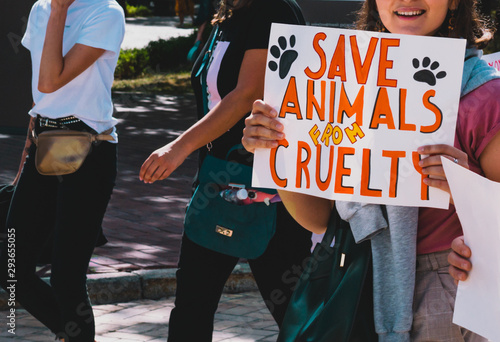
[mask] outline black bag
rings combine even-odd
[[[0,185],[0,240],[5,239],[7,232],[7,227],[6,225],[7,217],[11,201],[15,190],[15,186],[11,184],[7,185],[3,184],[5,185]]]
[[[278,342],[368,342],[379,340],[374,328],[373,307],[373,296],[371,252],[371,248],[369,240],[356,245],[348,223],[342,220],[334,208],[327,230],[321,243],[317,244],[307,265],[303,272],[289,303],[279,335]],[[335,242],[332,248],[331,245],[335,237]]]

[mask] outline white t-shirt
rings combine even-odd
[[[56,91],[48,94],[42,93],[38,90],[39,71],[46,30],[51,10],[51,0],[38,0],[34,5],[31,11],[26,32],[21,43],[31,52],[32,64],[32,92],[35,105],[29,113],[32,117],[38,115],[54,119],[74,115],[99,133],[115,126],[117,120],[112,117],[113,111],[113,106],[111,98],[111,88],[114,77],[114,73],[125,31],[125,22],[123,10],[115,0],[77,0],[69,7],[63,39],[63,56],[77,43],[107,50],[97,61],[81,74],[64,86]]]

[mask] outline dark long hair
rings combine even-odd
[[[454,13],[454,26],[452,30],[449,29],[450,23],[451,11],[449,11],[443,23],[436,34],[439,36],[457,38],[466,38],[469,46],[474,46],[480,48],[484,48],[493,37],[494,30],[493,25],[480,14],[477,5],[477,0],[459,0],[458,6]],[[380,19],[375,0],[366,0],[358,13],[358,18],[356,22],[356,28],[360,30],[379,31],[381,24]]]
[[[212,25],[218,24],[222,22],[232,16],[234,12],[247,7],[250,6],[253,0],[220,0],[219,7],[213,18]]]

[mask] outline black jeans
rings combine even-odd
[[[6,245],[2,246],[1,265],[1,279],[2,287],[6,288],[14,283],[8,281],[15,279],[15,299],[29,312],[59,337],[64,338],[66,342],[94,342],[95,332],[94,318],[86,287],[86,274],[93,250],[101,228],[103,217],[115,183],[116,173],[116,144],[102,142],[94,147],[79,170],[73,174],[62,176],[43,176],[38,173],[34,164],[36,145],[32,145],[13,198],[7,222],[9,231],[15,233],[15,263],[8,266],[9,256],[6,252]],[[37,262],[46,243],[51,247],[51,273],[50,284],[45,283],[35,273]],[[15,278],[6,279],[13,269],[15,270]]]
[[[177,285],[175,307],[171,312],[169,324],[169,342],[203,342],[212,341],[212,337],[214,316],[226,281],[237,263],[237,258],[212,251],[192,242],[184,234],[181,248],[179,266],[177,273]],[[305,260],[310,256],[311,240],[311,233],[306,230],[293,220],[281,203],[279,202],[276,232],[263,255],[256,259],[248,261],[262,297],[276,322],[281,325],[288,304],[294,288],[303,269]]]

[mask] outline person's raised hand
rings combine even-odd
[[[283,133],[284,125],[277,120],[278,113],[270,106],[261,100],[257,100],[253,104],[251,115],[245,120],[245,126],[243,133],[242,143],[246,150],[252,153],[254,152],[256,148],[273,148],[278,146],[278,141],[285,138],[285,134]]]

